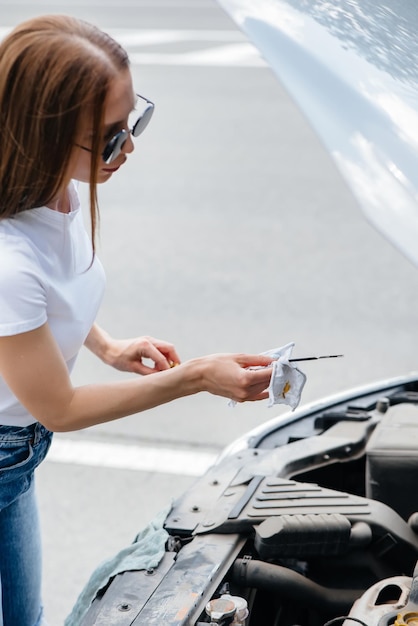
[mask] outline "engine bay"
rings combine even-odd
[[[238,451],[228,451],[174,503],[164,524],[169,536],[164,557],[155,571],[126,572],[116,577],[102,596],[96,599],[84,624],[114,624],[200,626],[207,624],[258,626],[317,626],[360,623],[364,626],[404,626],[418,620],[416,565],[418,558],[418,505],[414,488],[418,458],[418,380],[407,380],[335,402],[297,411],[277,421],[276,427],[268,426],[264,433],[251,434]],[[105,609],[110,621],[98,621]]]

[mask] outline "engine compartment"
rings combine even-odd
[[[416,591],[415,572],[418,555],[418,501],[414,490],[418,452],[418,380],[410,379],[312,409],[305,409],[277,421],[276,427],[270,425],[264,433],[250,434],[245,445],[238,450],[224,455],[175,502],[164,524],[169,535],[164,558],[153,572],[128,572],[116,577],[108,589],[94,601],[85,624],[114,624],[200,626],[207,624],[258,626],[322,626],[337,623],[389,626],[404,626],[418,619],[418,595]],[[109,621],[100,621],[106,612]],[[124,614],[120,606],[130,607]]]

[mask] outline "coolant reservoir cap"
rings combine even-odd
[[[235,606],[236,611],[233,624],[239,625],[240,624],[244,624],[245,620],[249,614],[248,609],[248,605],[247,601],[243,598],[239,596],[232,596],[229,594],[222,594],[221,599],[229,600],[233,602]]]
[[[418,626],[418,612],[410,612],[408,613],[404,613],[406,614],[399,613],[396,620],[395,621],[394,626]]]
[[[208,602],[205,609],[212,621],[217,622],[221,620],[234,615],[236,610],[236,604],[231,600],[223,598],[218,598],[212,600]]]

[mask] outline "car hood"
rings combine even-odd
[[[217,0],[260,51],[279,79],[302,111],[325,146],[370,222],[414,263],[418,264],[418,61],[417,47],[418,7],[415,0]]]

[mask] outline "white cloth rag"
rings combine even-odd
[[[272,373],[268,390],[269,394],[268,403],[268,407],[278,404],[284,404],[288,405],[294,410],[300,402],[302,391],[306,381],[306,375],[289,361],[295,343],[291,342],[283,346],[261,353],[276,359],[271,363]],[[236,402],[230,399],[229,406],[235,406]]]

